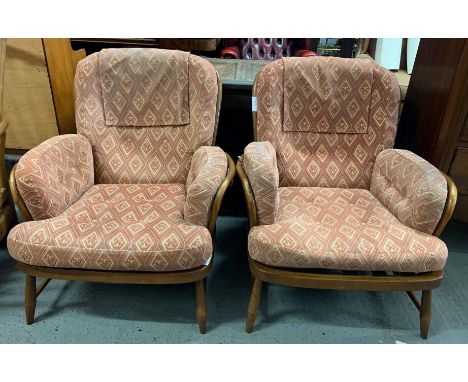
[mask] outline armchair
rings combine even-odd
[[[213,239],[217,214],[225,191],[234,176],[234,164],[231,158],[220,149],[212,146],[216,132],[221,98],[221,86],[216,71],[207,61],[184,52],[153,49],[107,49],[89,56],[78,63],[75,79],[77,133],[52,138],[26,153],[12,171],[10,179],[13,195],[26,222],[13,227],[8,237],[8,249],[21,271],[26,274],[25,302],[26,322],[33,323],[37,297],[51,279],[59,279],[114,283],[163,284],[195,283],[197,306],[196,313],[201,334],[206,331],[205,281],[213,262]],[[43,284],[36,288],[36,277],[44,278]]]
[[[457,190],[451,179],[423,159],[408,151],[392,149],[395,137],[399,97],[398,83],[392,73],[368,60],[317,57],[305,58],[284,58],[267,65],[257,74],[252,95],[257,98],[257,111],[253,113],[255,142],[248,145],[236,166],[243,186],[249,212],[250,228],[248,242],[249,264],[254,280],[247,315],[246,332],[252,332],[263,282],[296,287],[345,290],[389,291],[406,291],[420,312],[420,335],[427,339],[431,317],[431,290],[440,285],[448,252],[446,246],[438,237],[450,218],[456,202]],[[422,291],[421,301],[413,292]]]

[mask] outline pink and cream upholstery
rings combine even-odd
[[[248,145],[243,156],[243,166],[252,188],[256,204],[258,225],[252,228],[249,234],[249,251],[251,258],[265,264],[278,267],[339,269],[343,270],[423,272],[443,269],[447,258],[447,249],[444,243],[432,234],[442,214],[447,196],[447,183],[442,174],[428,162],[408,151],[392,149],[395,137],[399,98],[399,87],[394,75],[371,61],[366,60],[318,57],[306,58],[284,58],[264,67],[257,77],[257,141]]]
[[[260,224],[271,224],[275,222],[279,203],[279,195],[278,191],[279,179],[275,149],[269,142],[252,142],[246,147],[243,159],[243,165],[246,173],[250,180],[251,186],[255,195],[257,211],[257,217]]]
[[[227,162],[225,152],[218,147],[213,147],[205,146],[199,148],[194,154],[192,161],[190,170],[186,184],[186,201],[184,207],[184,216],[186,220],[196,224],[206,226],[208,222],[212,201],[221,183],[225,178],[227,167]]]
[[[54,137],[29,152],[20,159],[16,172],[17,188],[34,220],[15,226],[8,238],[8,247],[11,255],[18,261],[37,266],[104,270],[161,271],[175,271],[193,268],[208,263],[212,254],[212,240],[207,225],[214,197],[227,172],[227,157],[221,149],[212,146],[215,137],[218,88],[216,71],[207,61],[184,52],[152,49],[108,49],[91,55],[78,63],[75,79],[77,134]]]
[[[94,170],[91,145],[84,137],[77,135],[64,135],[51,138],[33,150],[26,153],[17,164],[15,175],[17,187],[33,219],[38,220],[47,219],[58,215],[75,202],[94,184]]]
[[[415,230],[403,224],[366,189],[325,188],[315,187],[281,187],[279,191],[280,206],[277,220],[275,224],[254,226],[249,235],[249,254],[255,260],[273,266],[299,268],[322,268],[346,270],[361,270],[411,272],[422,272],[442,269],[447,258],[447,249],[444,243],[436,237]]]
[[[381,67],[366,60],[346,59],[331,57],[313,57],[311,58],[283,58],[264,67],[257,78],[257,141],[269,141],[276,150],[280,180],[280,186],[305,186],[355,188],[369,188],[372,171],[376,156],[384,149],[392,147],[394,142],[399,101],[399,89],[397,80],[393,74]]]
[[[403,223],[407,226],[429,234],[433,232],[442,215],[447,195],[447,182],[439,170],[420,157],[409,151],[403,150],[390,149],[383,151],[378,155],[373,172],[370,189],[373,195]]]
[[[8,246],[10,252],[15,259],[27,264],[49,267],[106,270],[151,271],[170,271],[187,269],[203,265],[211,258],[212,248],[212,240],[207,228],[184,220],[183,211],[185,200],[185,185],[181,184],[102,184],[92,186],[79,200],[58,216],[45,220],[26,222],[15,227],[9,235]]]
[[[75,79],[76,105],[76,122],[78,134],[87,138],[93,149],[96,183],[185,183],[190,168],[192,156],[198,147],[212,145],[215,133],[217,90],[217,78],[215,69],[210,63],[203,59],[185,52],[153,49],[108,49],[89,56],[78,64]]]

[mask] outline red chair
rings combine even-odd
[[[301,49],[297,49],[292,39],[282,38],[245,38],[241,39],[224,39],[224,43],[225,47],[221,50],[220,56],[224,58],[233,59],[260,60],[275,60],[284,57],[296,56],[297,57],[308,57],[317,55],[314,51],[307,49],[309,44],[306,43],[311,39],[300,39],[299,45]]]

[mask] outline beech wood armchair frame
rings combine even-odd
[[[342,290],[385,291],[406,291],[411,300],[419,311],[420,327],[420,334],[422,338],[427,339],[431,320],[431,310],[432,290],[440,285],[444,275],[443,270],[417,274],[409,273],[384,272],[380,271],[365,275],[350,271],[344,271],[340,274],[326,273],[319,270],[291,269],[272,267],[253,260],[249,257],[249,266],[253,279],[252,290],[248,307],[246,329],[248,333],[252,332],[260,300],[262,284],[263,282],[293,287]],[[448,192],[445,206],[441,217],[433,233],[434,236],[439,237],[452,215],[457,199],[457,189],[455,184],[449,176],[442,172],[447,182]],[[238,160],[236,165],[237,173],[241,181],[247,206],[250,228],[258,225],[255,201],[251,185],[244,171],[241,160]],[[253,119],[254,139],[256,141],[257,119],[257,114],[254,110],[252,114]],[[252,96],[256,97],[257,78],[253,85]],[[415,291],[422,291],[421,300],[416,296]]]
[[[200,333],[205,333],[207,325],[206,294],[206,278],[211,269],[214,255],[214,245],[213,246],[213,255],[207,265],[181,271],[161,272],[143,272],[109,271],[40,267],[17,262],[17,268],[26,275],[25,296],[24,302],[26,319],[28,325],[34,322],[35,311],[37,298],[52,279],[109,283],[132,284],[175,284],[194,283],[196,295],[196,316],[198,321]],[[208,229],[214,242],[216,226],[216,222],[221,204],[226,190],[233,180],[235,173],[235,165],[231,157],[226,153],[228,164],[228,171],[213,200],[208,225]],[[9,182],[12,194],[24,221],[29,221],[33,219],[17,189],[15,177],[16,164],[10,174]],[[217,72],[218,93],[216,107],[216,114],[213,144],[215,141],[222,96],[222,83]],[[43,279],[40,285],[35,285],[38,277]]]

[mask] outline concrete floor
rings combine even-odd
[[[433,292],[433,317],[429,338],[426,342],[419,337],[418,313],[404,292],[350,292],[298,289],[271,285],[264,286],[256,325],[251,335],[244,332],[246,311],[250,290],[250,276],[247,265],[246,250],[247,220],[242,218],[219,217],[216,241],[217,245],[213,268],[208,280],[208,332],[204,335],[199,334],[195,314],[195,294],[193,285],[157,286],[121,285],[58,281],[52,281],[38,300],[35,325],[27,326],[24,319],[23,306],[24,277],[16,268],[2,242],[0,253],[0,343],[396,343],[468,343],[468,225],[455,221],[450,223],[443,236],[449,248],[449,258],[442,286]]]

